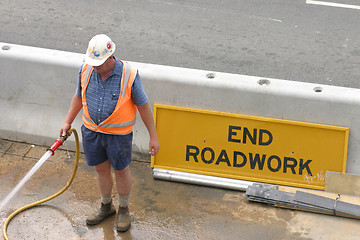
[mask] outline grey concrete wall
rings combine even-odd
[[[150,100],[151,106],[156,103],[211,110],[298,121],[341,126],[350,128],[347,168],[347,172],[351,173],[360,174],[359,146],[360,132],[360,90],[356,89],[267,78],[264,85],[264,78],[259,77],[165,66],[131,62],[139,70],[145,90]],[[84,55],[80,54],[9,44],[0,42],[0,111],[3,115],[0,119],[0,136],[4,138],[44,145],[50,145],[59,134],[59,130],[67,112],[72,97],[75,91],[79,68],[82,63]],[[139,117],[134,130],[134,152],[146,154],[148,147],[148,135],[145,127]],[[79,114],[73,125],[80,132],[81,119]],[[69,149],[73,144],[68,144]]]

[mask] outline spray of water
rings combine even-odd
[[[0,212],[2,209],[13,197],[22,187],[30,178],[41,166],[52,154],[52,152],[51,151],[47,151],[41,158],[33,167],[18,184],[1,202],[0,205]]]

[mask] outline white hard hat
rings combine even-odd
[[[89,42],[88,48],[86,52],[85,61],[85,63],[86,63],[92,66],[99,66],[103,64],[115,51],[116,46],[108,36],[104,34],[101,34],[94,36]]]

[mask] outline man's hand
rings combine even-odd
[[[63,125],[60,130],[60,137],[65,136],[67,135],[67,131],[71,128],[71,124],[64,122]]]
[[[149,154],[153,156],[154,156],[158,153],[160,145],[159,146],[159,142],[157,138],[157,137],[154,139],[150,139],[149,144]]]

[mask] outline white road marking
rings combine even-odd
[[[319,1],[307,0],[306,1],[306,3],[309,4],[319,5],[335,7],[345,8],[356,9],[360,10],[360,6],[356,5],[343,4],[330,2]]]

